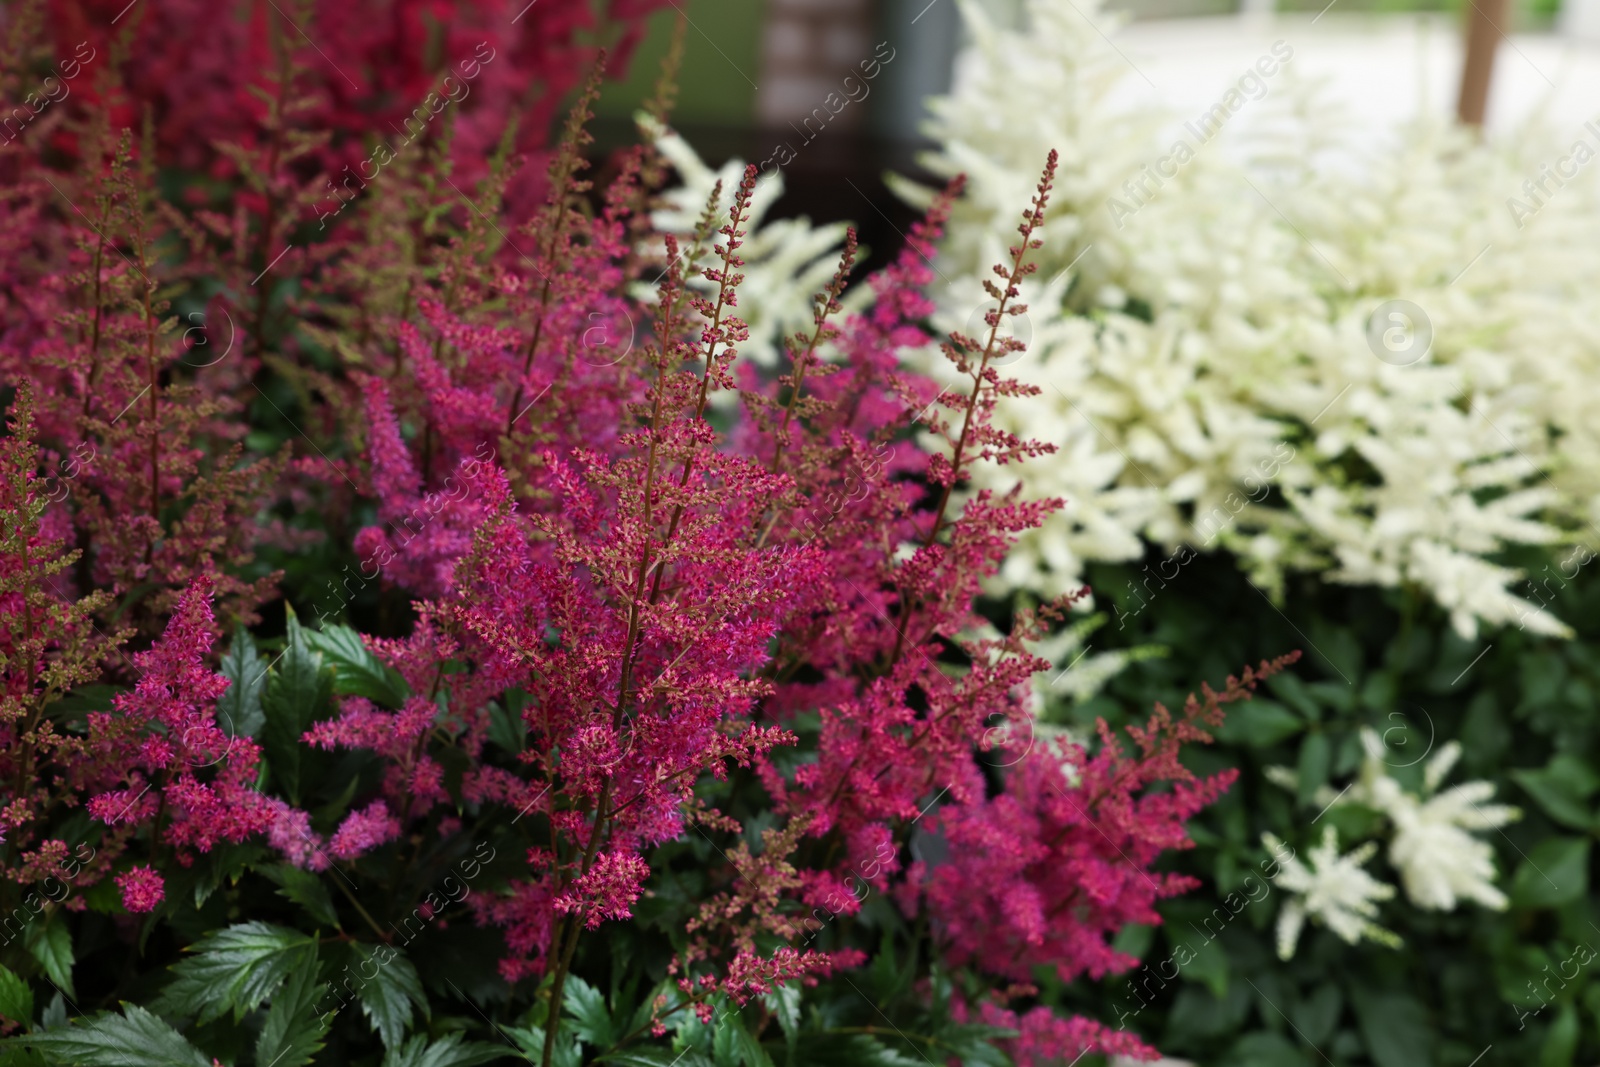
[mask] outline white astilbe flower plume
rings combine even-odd
[[[1369,842],[1341,857],[1336,832],[1332,825],[1325,827],[1322,843],[1309,852],[1310,867],[1288,852],[1280,840],[1266,832],[1261,840],[1278,859],[1280,868],[1272,882],[1293,895],[1280,911],[1277,929],[1278,954],[1284,960],[1291,959],[1306,918],[1319,922],[1349,944],[1354,944],[1364,937],[1393,947],[1399,944],[1398,936],[1372,922],[1378,911],[1376,902],[1393,898],[1395,888],[1375,878],[1361,866],[1376,853],[1377,843]]]
[[[1462,752],[1456,741],[1445,744],[1425,765],[1422,795],[1409,793],[1386,771],[1384,742],[1370,727],[1361,733],[1366,755],[1360,778],[1342,800],[1362,804],[1384,813],[1395,827],[1387,858],[1400,873],[1407,896],[1417,907],[1445,911],[1453,910],[1459,901],[1472,901],[1490,909],[1505,909],[1508,898],[1494,886],[1495,869],[1491,847],[1468,831],[1497,828],[1521,816],[1514,806],[1484,803],[1492,798],[1496,788],[1488,781],[1474,781],[1436,792]]]
[[[744,280],[739,287],[739,313],[747,319],[750,337],[740,345],[740,357],[768,367],[779,364],[785,336],[799,330],[811,331],[814,294],[822,290],[834,274],[847,227],[843,222],[814,226],[805,217],[769,220],[765,216],[784,192],[781,173],[760,174],[751,197],[746,239],[740,250]],[[639,116],[640,127],[675,170],[680,183],[661,193],[662,206],[650,218],[656,231],[673,234],[686,243],[720,179],[723,216],[744,173],[746,163],[734,157],[716,171],[706,165],[683,138],[645,116]],[[860,285],[847,293],[841,304],[847,311],[860,307],[871,291]],[[697,273],[688,280],[691,287],[709,291],[715,288]],[[653,304],[656,294],[654,285],[645,286],[640,298]]]
[[[963,328],[982,310],[968,297],[1014,237],[1015,211],[1049,149],[1060,149],[1061,170],[1047,214],[1038,274],[1021,285],[1031,351],[1005,370],[1041,392],[1004,399],[995,412],[996,427],[1059,447],[1028,464],[1025,495],[1063,497],[1067,505],[1019,539],[995,582],[1052,596],[1076,586],[1086,562],[1142,559],[1146,544],[1234,552],[1251,579],[1277,597],[1289,572],[1310,571],[1336,582],[1423,588],[1467,638],[1487,622],[1568,637],[1568,627],[1518,591],[1523,575],[1499,561],[1509,547],[1592,540],[1600,508],[1600,424],[1590,416],[1600,390],[1600,338],[1588,318],[1591,280],[1600,274],[1600,170],[1589,168],[1532,220],[1514,219],[1505,200],[1569,141],[1529,127],[1489,142],[1437,121],[1379,133],[1341,123],[1337,107],[1302,81],[1288,59],[1247,118],[1213,144],[1204,144],[1129,215],[1125,183],[1169,154],[1185,117],[1121,102],[1113,90],[1129,67],[1095,23],[1105,19],[1097,0],[1026,0],[1022,27],[1002,28],[978,2],[961,2],[969,34],[950,94],[931,102],[932,172],[969,176],[940,253],[939,328]],[[1368,321],[1379,304],[1400,297],[1422,307],[1433,328],[1431,350],[1404,367],[1380,360],[1368,346]],[[1019,480],[1013,465],[974,471],[972,490],[1007,491]],[[931,345],[914,364],[935,378],[955,373]],[[910,199],[932,195],[901,183]]]

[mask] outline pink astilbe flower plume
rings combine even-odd
[[[115,696],[111,712],[91,712],[88,718],[88,746],[111,764],[125,785],[95,792],[87,801],[88,812],[109,828],[125,828],[151,824],[158,844],[173,847],[180,862],[191,862],[193,852],[208,852],[222,842],[241,842],[254,835],[269,832],[284,816],[282,803],[255,790],[260,749],[253,739],[226,734],[217,723],[216,702],[231,683],[205,664],[217,636],[210,601],[214,583],[202,577],[183,593],[162,637],[150,649],[131,658],[141,677],[132,690]],[[290,859],[304,859],[291,849]]]
[[[152,912],[164,897],[164,881],[154,869],[147,866],[136,866],[116,877],[116,883],[121,891],[123,904],[131,913]]]

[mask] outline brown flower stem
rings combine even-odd
[[[1022,240],[1014,247],[1011,267],[978,365],[972,372],[973,388],[965,406],[962,427],[952,453],[950,479],[943,487],[932,523],[922,543],[922,549],[931,548],[942,529],[955,485],[967,461],[965,452],[989,363],[996,353],[1000,325],[1019,282],[1028,271],[1024,269],[1024,259],[1032,243],[1032,234],[1042,216],[1034,211],[1022,228]],[[900,617],[896,625],[896,642],[885,670],[892,669],[902,654],[912,608],[911,598],[902,592],[900,606]]]

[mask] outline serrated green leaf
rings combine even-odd
[[[346,625],[327,625],[320,631],[304,630],[304,637],[310,647],[320,652],[336,670],[335,692],[341,695],[362,696],[390,708],[397,708],[411,695],[409,687],[399,672],[385,663],[366,646],[358,632]]]
[[[601,1048],[609,1047],[613,1041],[613,1028],[603,995],[591,985],[578,976],[569,976],[564,987],[563,1011],[577,1022],[571,1029],[574,1035],[583,1042]]]
[[[796,1062],[804,1064],[827,1064],[831,1067],[926,1067],[926,1060],[909,1057],[868,1035],[863,1034],[807,1033],[798,1042]]]
[[[256,737],[265,722],[262,700],[267,674],[266,666],[261,663],[256,645],[248,630],[241,626],[236,629],[232,644],[221,660],[221,673],[231,681],[229,687],[218,700],[217,717],[219,728],[229,737]]]
[[[388,1050],[399,1046],[411,1021],[413,1003],[425,1018],[429,1014],[427,1001],[414,966],[390,946],[375,948],[359,943],[351,943],[350,948],[354,960],[351,969],[361,983],[355,990],[364,1012]]]
[[[38,1051],[20,1046],[10,1046],[0,1043],[0,1067],[50,1067],[48,1062]]]
[[[933,1035],[939,1041],[941,1056],[947,1052],[960,1058],[964,1064],[978,1064],[987,1067],[1009,1067],[1012,1061],[1000,1048],[996,1042],[1015,1038],[1020,1034],[1018,1030],[973,1023],[948,1025]]]
[[[330,1025],[324,1015],[314,1008],[329,987],[317,981],[315,944],[305,965],[292,972],[284,986],[273,998],[256,1044],[256,1064],[274,1067],[303,1067],[323,1047],[322,1040]]]
[[[83,1024],[27,1034],[10,1040],[40,1050],[52,1061],[77,1067],[210,1067],[212,1059],[196,1048],[166,1022],[137,1005],[123,1004],[123,1015],[102,1014]]]
[[[670,998],[679,991],[666,979],[660,982],[647,994],[634,1012],[625,1033],[633,1033],[641,1030],[648,1025],[654,1013],[654,1005],[658,996],[666,996]]]
[[[52,997],[42,1013],[40,1024],[42,1029],[50,1030],[67,1025],[67,1018],[65,1000],[63,994],[58,990]]]
[[[333,666],[324,664],[321,653],[311,648],[306,640],[306,632],[290,613],[288,646],[269,673],[262,700],[265,722],[260,735],[272,773],[294,804],[298,804],[302,746],[301,737],[312,724],[327,713],[333,692],[335,672]]]
[[[798,984],[780,985],[764,996],[764,1000],[778,1021],[780,1027],[791,1049],[799,1033],[800,1021],[801,990]]]
[[[756,1040],[741,1020],[736,1018],[733,1024],[736,1043],[735,1047],[739,1063],[744,1067],[774,1067],[772,1059]]]
[[[382,1067],[471,1067],[507,1056],[506,1047],[480,1042],[466,1042],[461,1033],[453,1033],[431,1044],[425,1035],[414,1036],[402,1046],[389,1049],[382,1062]]]
[[[712,1060],[716,1067],[740,1067],[741,1061],[737,1031],[739,1027],[737,1019],[724,1012],[715,1019],[712,1025]]]
[[[545,1030],[536,1024],[523,1027],[501,1027],[502,1032],[511,1039],[531,1062],[542,1062],[545,1039]],[[551,1058],[552,1067],[580,1067],[584,1061],[580,1046],[567,1029],[563,1028],[557,1035]]]
[[[74,998],[76,994],[72,981],[72,970],[75,960],[70,933],[63,922],[46,920],[29,924],[24,940],[29,953],[40,963],[46,974],[68,998]]]
[[[698,1052],[687,1050],[681,1053],[674,1053],[670,1050],[653,1046],[646,1046],[608,1054],[599,1058],[598,1062],[621,1065],[625,1067],[712,1067],[711,1061]]]
[[[171,967],[177,978],[164,989],[157,1003],[165,1010],[178,1014],[195,1014],[201,1023],[217,1019],[231,1009],[238,1018],[260,1006],[294,970],[309,967],[315,958],[315,940],[300,932],[260,922],[250,922],[226,927],[189,946],[194,955]]]
[[[118,687],[99,683],[93,683],[76,688],[43,709],[45,715],[53,720],[77,723],[82,723],[87,712],[111,710],[112,698],[121,691]]]
[[[31,1023],[34,1003],[32,990],[23,979],[5,967],[0,966],[0,1017],[27,1025]]]
[[[526,744],[527,727],[521,717],[521,709],[526,701],[526,694],[514,688],[506,693],[504,703],[495,700],[489,704],[490,718],[488,735],[491,742],[504,751],[514,753],[523,751]]]
[[[331,927],[341,928],[328,888],[316,872],[286,864],[263,867],[260,872],[279,885],[278,894],[303,907],[312,918]]]

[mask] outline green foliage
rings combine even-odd
[[[323,654],[314,647],[307,632],[289,612],[287,646],[268,674],[261,703],[265,719],[261,738],[273,776],[296,805],[300,802],[301,768],[309,753],[300,740],[313,723],[331,714],[331,702],[334,691],[335,667],[325,663]]]
[[[256,737],[265,721],[262,706],[262,695],[267,672],[260,660],[255,642],[248,630],[241,626],[237,629],[228,651],[222,658],[220,670],[231,682],[229,688],[218,701],[217,717],[220,728],[230,737]]]
[[[354,973],[359,984],[355,989],[363,1011],[387,1048],[397,1047],[410,1023],[413,1003],[425,1017],[428,1013],[428,1004],[414,966],[388,945],[375,949],[357,942],[350,945],[351,963],[345,971]]]
[[[1056,996],[1108,1021],[1120,1019],[1167,1054],[1211,1067],[1284,1067],[1332,1063],[1345,1067],[1520,1067],[1524,1064],[1577,1067],[1600,1059],[1600,915],[1592,893],[1600,786],[1600,575],[1583,573],[1562,588],[1553,609],[1580,632],[1571,642],[1545,638],[1511,628],[1463,641],[1441,613],[1413,594],[1337,587],[1308,579],[1290,583],[1286,600],[1275,607],[1223,557],[1203,557],[1187,566],[1126,629],[1105,632],[1102,650],[1156,642],[1170,652],[1114,679],[1100,696],[1062,714],[1082,725],[1098,714],[1120,723],[1125,709],[1178,700],[1194,677],[1217,683],[1239,663],[1300,648],[1307,654],[1292,673],[1273,678],[1254,701],[1232,706],[1215,744],[1185,756],[1197,773],[1239,767],[1240,778],[1223,799],[1189,824],[1197,846],[1172,865],[1202,880],[1202,888],[1161,904],[1164,937],[1135,950],[1152,969],[1101,981],[1090,998],[1058,987]],[[1462,760],[1443,787],[1474,778],[1495,784],[1494,802],[1517,805],[1524,817],[1500,829],[1476,832],[1495,851],[1496,884],[1511,900],[1505,912],[1462,902],[1450,913],[1422,909],[1400,892],[1381,906],[1377,921],[1403,938],[1400,948],[1346,943],[1315,923],[1307,926],[1290,961],[1277,958],[1274,929],[1286,894],[1265,876],[1264,830],[1286,841],[1302,855],[1333,824],[1343,850],[1370,839],[1381,845],[1366,869],[1387,883],[1402,884],[1387,855],[1388,822],[1353,803],[1324,809],[1326,797],[1353,782],[1363,760],[1358,731],[1365,726],[1382,736],[1393,755],[1387,772],[1417,792],[1428,757],[1452,739],[1462,745]],[[1105,567],[1089,575],[1095,588],[1120,589],[1136,569]],[[1293,772],[1293,790],[1267,779],[1269,766]],[[1254,893],[1236,914],[1223,901]]]
[[[5,967],[0,966],[0,1018],[26,1024],[32,1020],[34,1003],[32,990],[23,979]]]
[[[383,1060],[382,1067],[470,1067],[505,1057],[505,1049],[484,1043],[466,1042],[458,1032],[431,1044],[426,1036],[412,1037],[404,1046],[390,1051]]]
[[[326,1034],[329,1024],[327,1019],[315,1011],[315,1006],[327,989],[326,983],[317,982],[314,951],[311,965],[299,967],[292,972],[281,990],[273,999],[255,1047],[255,1062],[280,1067],[299,1067],[310,1062],[314,1054],[323,1047],[321,1038]]]
[[[122,1014],[104,1013],[87,1022],[49,1031],[35,1032],[13,1040],[40,1051],[49,1063],[78,1065],[82,1067],[211,1067],[210,1059],[166,1022],[137,1005],[124,1004]]]
[[[260,922],[249,922],[230,926],[206,937],[190,948],[196,954],[172,967],[176,979],[166,987],[159,1002],[163,1011],[196,1017],[201,1023],[213,1020],[230,1011],[237,1020],[269,998],[292,972],[314,969],[318,950],[314,939],[296,931]]]
[[[366,697],[384,706],[396,708],[410,695],[409,688],[397,670],[384,663],[365,646],[359,633],[348,626],[330,625],[319,631],[298,630],[307,646],[322,653],[335,670],[334,691],[340,696],[351,695]]]
[[[75,959],[71,936],[66,924],[58,915],[47,919],[33,922],[26,927],[24,942],[28,951],[38,963],[48,978],[69,997],[75,995],[72,974]]]

